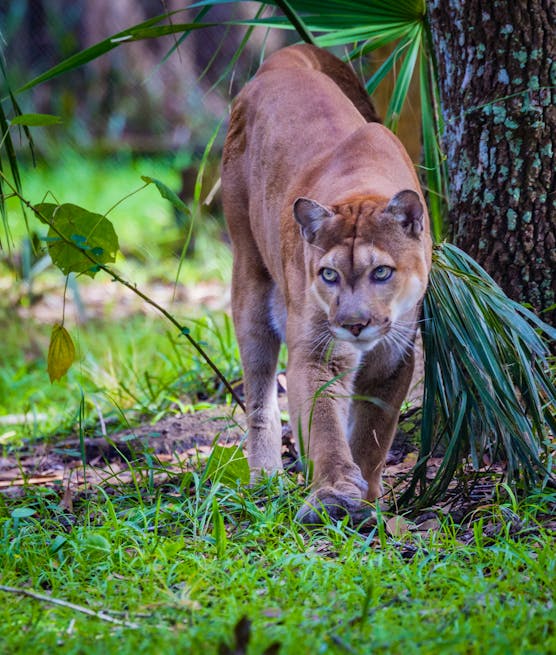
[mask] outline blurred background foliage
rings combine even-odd
[[[62,117],[63,128],[37,131],[34,138],[39,148],[49,153],[63,146],[99,153],[129,152],[138,153],[182,153],[184,163],[190,157],[200,157],[214,129],[227,114],[229,101],[258,67],[266,52],[299,40],[295,32],[224,23],[250,20],[277,13],[274,7],[261,8],[258,2],[214,4],[202,18],[202,22],[220,24],[191,32],[184,41],[175,35],[137,41],[115,49],[90,63],[46,82],[17,97],[23,111],[49,113]],[[165,11],[181,11],[172,20],[181,23],[192,21],[200,14],[198,9],[183,11],[184,3],[177,0],[21,0],[0,6],[0,22],[9,84],[14,91],[70,56],[115,34]],[[416,162],[420,153],[418,82],[413,80],[409,99],[400,122],[400,136]],[[355,66],[366,80],[388,58],[394,46],[388,45],[355,62]],[[390,73],[373,96],[384,116],[396,76]],[[337,55],[347,52],[346,48],[335,48]]]

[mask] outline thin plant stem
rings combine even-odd
[[[44,595],[28,589],[12,587],[4,585],[0,585],[0,591],[29,597],[39,601],[46,602],[67,608],[114,624],[124,626],[128,628],[135,629],[140,628],[139,624],[126,621],[115,618],[103,611],[95,611],[83,606],[59,599],[52,596]]]
[[[100,263],[85,250],[72,241],[66,238],[64,234],[26,199],[19,192],[4,174],[0,170],[0,176],[24,205],[30,209],[41,221],[47,224],[62,241],[76,249],[92,263],[111,277],[134,293],[164,316],[189,342],[211,369],[229,392],[237,404],[245,411],[245,406],[227,379],[201,345],[190,335],[187,327],[183,325],[168,311],[130,282],[124,279],[112,269],[104,264]]]

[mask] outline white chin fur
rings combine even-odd
[[[330,329],[335,338],[340,341],[347,343],[354,347],[358,352],[368,352],[377,346],[384,336],[384,334],[379,333],[366,335],[365,330],[357,337],[351,334],[348,330],[338,327],[331,326]]]

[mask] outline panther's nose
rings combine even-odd
[[[369,325],[370,321],[365,322],[367,323],[360,323],[350,324],[348,323],[342,324],[342,327],[352,333],[355,337],[359,336],[363,329]]]

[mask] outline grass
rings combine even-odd
[[[124,154],[109,158],[86,157],[69,150],[62,150],[57,157],[57,166],[52,166],[50,162],[40,161],[36,168],[23,164],[21,172],[25,196],[33,203],[45,202],[74,203],[94,212],[108,215],[118,234],[121,250],[116,267],[135,282],[142,283],[150,279],[162,279],[175,282],[178,259],[185,237],[175,218],[171,204],[163,199],[152,183],[137,193],[132,193],[145,185],[140,176],[144,175],[159,179],[177,192],[181,189],[179,176],[183,156],[150,158]],[[228,248],[221,240],[222,222],[205,207],[195,219],[199,244],[197,257],[184,260],[181,279],[188,283],[210,279],[228,281],[231,268],[231,256]],[[16,249],[27,233],[18,202],[12,199],[7,202],[10,229]],[[30,215],[29,222],[31,229],[44,236],[46,227]],[[0,235],[5,242],[2,225]]]
[[[226,402],[226,397],[211,372],[194,354],[191,347],[158,317],[137,315],[118,322],[96,320],[70,328],[78,348],[78,360],[60,382],[50,384],[46,370],[46,359],[51,326],[12,317],[10,321],[0,320],[5,348],[0,374],[0,445],[17,445],[24,439],[40,439],[77,430],[82,391],[85,399],[85,426],[98,427],[99,413],[113,430],[128,422],[151,419],[173,412],[179,413],[191,410],[201,401]],[[220,368],[229,379],[236,379],[240,376],[239,356],[230,319],[225,315],[215,315],[186,322],[195,338],[204,343]],[[22,335],[27,335],[22,344]]]
[[[234,644],[234,628],[243,616],[252,622],[248,653],[262,653],[273,644],[280,644],[279,653],[369,653],[377,650],[390,653],[547,653],[556,650],[556,619],[553,602],[556,574],[553,536],[538,523],[539,516],[554,509],[556,495],[533,496],[518,505],[511,499],[477,513],[467,537],[446,517],[437,532],[408,534],[396,539],[387,536],[383,523],[362,535],[342,523],[324,525],[319,531],[308,532],[292,521],[301,491],[289,480],[275,480],[251,489],[206,482],[201,470],[163,488],[123,489],[111,496],[98,489],[77,501],[72,515],[60,508],[58,493],[31,489],[21,499],[0,501],[0,555],[1,585],[29,589],[137,624],[138,628],[117,626],[68,608],[0,591],[1,652],[78,653],[216,652],[239,653],[245,650],[218,650]],[[483,528],[487,523],[497,526],[499,536],[487,537]],[[521,531],[511,536],[517,520]]]

